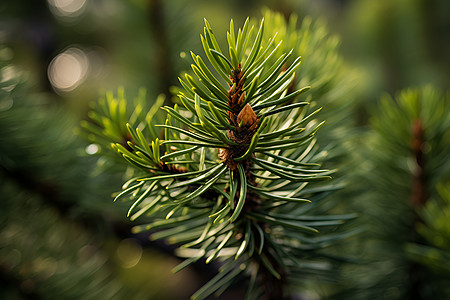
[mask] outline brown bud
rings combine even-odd
[[[237,120],[238,124],[241,124],[241,128],[243,126],[249,127],[253,125],[257,120],[257,117],[255,113],[249,104],[246,104],[242,110],[240,112],[237,117]]]

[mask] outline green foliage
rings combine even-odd
[[[249,277],[248,296],[252,300],[262,296],[276,298],[288,296],[287,286],[295,287],[311,277],[329,279],[332,256],[322,250],[350,234],[336,231],[337,227],[355,215],[327,215],[327,206],[321,206],[321,198],[339,187],[332,184],[310,186],[310,182],[328,180],[333,172],[319,167],[324,155],[316,146],[315,133],[324,124],[315,118],[320,109],[307,113],[308,102],[295,99],[308,90],[308,86],[295,88],[294,82],[301,58],[290,58],[295,51],[279,52],[282,42],[275,43],[275,36],[264,38],[265,26],[264,20],[254,26],[248,19],[236,32],[232,20],[227,37],[226,53],[222,51],[207,20],[201,40],[207,61],[192,52],[194,77],[188,74],[179,79],[183,88],[177,93],[182,106],[162,107],[168,113],[164,124],[156,125],[152,122],[158,114],[153,109],[161,104],[155,102],[149,117],[139,113],[125,126],[123,120],[127,114],[125,98],[119,93],[117,101],[111,95],[90,115],[97,127],[93,128],[85,123],[84,127],[94,135],[93,140],[101,143],[103,137],[110,139],[112,148],[126,160],[133,170],[116,199],[123,199],[133,202],[127,214],[133,220],[142,217],[144,223],[135,227],[133,232],[152,231],[151,239],[162,239],[180,246],[176,252],[187,259],[173,270],[178,271],[199,260],[211,261],[220,260],[222,264],[218,274],[193,295],[193,299],[202,299],[213,293],[220,294],[238,280]],[[317,200],[312,204],[308,198]]]
[[[339,36],[331,35],[323,19],[314,20],[309,15],[299,22],[297,14],[292,13],[287,20],[281,13],[276,13],[266,9],[263,13],[268,29],[264,36],[275,36],[275,43],[281,43],[277,53],[281,53],[293,50],[293,55],[287,61],[292,62],[292,57],[301,56],[302,63],[296,74],[293,85],[300,87],[307,84],[312,87],[308,95],[307,101],[311,101],[311,109],[323,108],[321,115],[328,122],[320,132],[319,136],[323,136],[327,143],[338,143],[348,141],[349,137],[348,127],[354,125],[356,121],[353,115],[349,116],[349,113],[355,111],[357,99],[362,81],[355,68],[351,68],[345,64],[339,50],[340,40]],[[345,138],[342,130],[347,130]]]
[[[89,117],[92,122],[82,121],[80,126],[86,130],[78,132],[81,134],[91,142],[98,145],[114,143],[127,147],[127,143],[132,137],[126,125],[137,128],[148,128],[151,139],[156,139],[157,135],[154,129],[154,125],[159,121],[157,111],[164,102],[164,96],[158,97],[152,107],[148,107],[146,100],[146,93],[145,89],[141,89],[138,95],[133,102],[124,100],[124,88],[119,88],[116,97],[110,92],[106,93],[105,97],[100,99],[97,103],[93,103],[89,112]],[[104,154],[110,153],[105,150]]]
[[[174,298],[191,290],[215,268],[219,273],[193,295],[200,299],[213,294],[235,299],[247,290],[248,298],[367,299],[450,299],[449,166],[449,93],[443,95],[431,86],[404,90],[393,97],[384,95],[377,110],[369,111],[382,90],[391,94],[406,86],[431,83],[436,87],[447,88],[449,76],[449,0],[341,1],[330,9],[331,1],[273,1],[266,4],[282,13],[263,10],[264,27],[260,34],[261,20],[249,18],[240,29],[231,23],[228,35],[215,33],[226,32],[223,16],[229,15],[244,21],[244,15],[260,14],[260,1],[102,1],[86,1],[71,11],[52,0],[26,5],[4,0],[1,41],[8,47],[0,47],[0,247],[0,299],[123,299]],[[99,88],[110,89],[121,83],[127,88],[108,93],[94,105],[77,133],[84,135],[90,144],[85,146],[72,131]],[[187,260],[173,270],[178,271],[196,262],[181,273],[166,279],[164,269],[180,260],[163,258],[152,250],[173,252]],[[214,21],[214,33],[208,23],[199,41],[196,27],[203,15]],[[335,32],[343,33],[345,62]],[[117,203],[112,206],[110,196],[125,180],[123,191],[113,194]],[[126,210],[137,234],[131,234]],[[143,241],[149,235],[164,242]],[[28,72],[18,81],[19,67]],[[4,59],[13,61],[14,65],[3,65]],[[131,93],[144,84],[146,90]]]
[[[444,95],[431,86],[426,86],[422,88],[406,89],[398,93],[395,98],[386,95],[380,100],[379,108],[373,112],[372,126],[373,130],[366,136],[365,162],[361,165],[361,176],[364,180],[363,185],[374,187],[362,195],[361,209],[364,209],[364,221],[369,230],[365,239],[365,263],[359,266],[352,277],[355,284],[345,297],[352,299],[382,298],[387,299],[406,299],[417,296],[423,299],[441,299],[448,298],[448,279],[431,272],[432,260],[436,252],[430,252],[432,246],[442,257],[442,267],[447,263],[448,250],[443,243],[448,226],[445,201],[439,201],[440,197],[436,187],[447,184],[450,172],[450,164],[448,159],[449,131],[450,126],[448,94]],[[433,235],[440,236],[438,245],[433,239]]]
[[[138,296],[138,293],[128,288],[112,273],[111,262],[100,247],[94,242],[86,230],[74,222],[69,222],[54,209],[40,204],[40,199],[26,192],[7,181],[0,186],[3,195],[14,195],[14,201],[2,206],[3,214],[0,233],[1,242],[0,261],[2,272],[7,272],[10,282],[6,281],[7,286],[2,286],[0,296],[4,299],[16,299],[14,295],[22,295],[21,299],[46,297],[46,299],[97,299],[101,298],[114,299],[123,299],[128,295]]]
[[[412,260],[416,261],[432,269],[446,277],[450,276],[450,225],[448,221],[450,217],[450,192],[448,184],[446,185],[442,184],[438,185],[437,190],[440,196],[438,199],[430,199],[422,210],[418,212],[423,221],[417,225],[417,232],[428,241],[426,245],[415,243],[410,243],[406,245],[406,252]]]
[[[98,240],[93,238],[93,233],[75,221],[83,216],[83,222],[88,220],[88,215],[100,207],[105,215],[113,211],[100,201],[93,201],[103,196],[107,181],[97,181],[102,187],[94,185],[87,174],[94,160],[80,156],[81,144],[71,132],[77,122],[61,109],[52,107],[47,97],[30,91],[29,84],[25,82],[26,74],[8,62],[0,61],[0,187],[2,203],[0,222],[0,299],[96,299],[100,298],[119,299],[132,295],[137,297],[138,293],[131,290],[112,272],[112,262]],[[108,175],[104,179],[112,179]]]

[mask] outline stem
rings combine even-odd
[[[424,154],[422,149],[425,141],[422,123],[420,119],[416,119],[413,123],[412,130],[413,135],[413,139],[411,144],[411,148],[413,152],[417,164],[413,174],[413,181],[411,193],[411,205],[413,209],[417,209],[425,205],[427,199],[426,190],[426,175],[424,170],[425,166],[425,159]]]
[[[426,204],[427,197],[426,190],[427,183],[425,171],[425,157],[422,149],[425,141],[422,123],[420,119],[417,119],[413,121],[412,130],[413,139],[411,145],[411,149],[416,161],[416,166],[413,172],[413,179],[411,191],[410,205],[414,211],[413,222],[413,228],[422,221],[417,212],[420,209]],[[418,300],[422,300],[422,294],[421,294],[423,278],[423,267],[415,262],[410,262],[408,271],[409,275],[409,287],[408,292],[409,299]],[[423,242],[421,238],[414,231],[414,238],[415,242],[422,244]]]
[[[266,243],[261,254],[261,255],[265,255],[271,264],[276,270],[280,274],[281,278],[279,279],[274,276],[264,265],[261,260],[259,256],[254,256],[253,259],[257,261],[260,266],[259,270],[260,270],[258,281],[259,281],[260,285],[264,287],[264,300],[287,300],[292,298],[288,295],[285,295],[286,273],[284,269],[279,265],[277,264],[275,259],[270,251],[270,244]],[[266,223],[260,223],[260,226],[265,229],[269,229],[270,225]],[[254,237],[260,236],[254,231]]]
[[[244,84],[242,78],[242,72],[239,64],[237,70],[232,70],[231,83],[228,95],[228,104],[230,108],[229,115],[230,125],[236,128],[236,130],[228,130],[227,135],[230,140],[239,144],[244,144],[241,146],[235,146],[222,150],[221,159],[226,162],[230,169],[238,176],[237,165],[239,163],[243,166],[245,173],[247,182],[253,186],[257,186],[255,176],[251,174],[250,170],[253,164],[249,159],[239,162],[235,162],[232,158],[242,156],[248,148],[248,145],[256,131],[259,124],[260,123],[249,103],[244,106],[246,94],[242,90]],[[284,296],[284,287],[286,280],[286,272],[276,261],[271,252],[271,243],[267,241],[264,245],[261,255],[265,256],[280,275],[280,279],[276,278],[264,265],[260,256],[254,254],[252,258],[260,265],[259,271],[258,280],[265,290],[264,299],[269,300],[281,300],[290,298]],[[245,212],[250,212],[259,208],[262,202],[260,196],[250,189],[247,189],[246,197],[243,212],[238,218],[246,218]],[[266,223],[260,223],[261,228],[266,229],[270,228],[270,225]],[[260,235],[256,232],[252,232],[255,239]],[[243,233],[245,228],[240,228]]]

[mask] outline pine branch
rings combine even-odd
[[[368,144],[366,160],[372,167],[363,175],[374,189],[367,192],[365,210],[372,212],[367,223],[373,235],[367,242],[370,247],[367,254],[368,266],[358,266],[357,276],[364,274],[364,286],[358,278],[353,278],[356,287],[349,292],[346,298],[353,299],[360,295],[365,298],[378,298],[382,296],[389,299],[407,298],[412,299],[448,298],[448,289],[442,288],[449,283],[441,271],[436,272],[430,249],[435,250],[437,260],[443,265],[448,262],[447,255],[450,248],[436,245],[423,230],[444,219],[443,213],[448,210],[445,201],[440,201],[439,186],[447,181],[450,168],[448,161],[447,146],[449,141],[447,133],[450,127],[448,112],[448,95],[443,94],[431,86],[401,90],[394,98],[386,95],[381,99],[378,109],[373,112],[372,130],[366,138]],[[440,230],[434,229],[433,236],[440,236],[441,241],[448,240],[448,236],[441,231],[448,225],[444,225]],[[380,293],[394,287],[399,292],[393,296]],[[375,269],[381,263],[391,266],[389,270]],[[369,275],[366,269],[373,269]],[[438,202],[441,207],[436,210]],[[373,288],[367,288],[368,283]]]
[[[264,21],[254,25],[248,18],[236,34],[233,21],[227,34],[227,53],[222,51],[207,20],[201,39],[209,67],[201,57],[193,53],[192,76],[188,74],[179,79],[183,89],[177,94],[182,105],[162,108],[168,113],[163,124],[157,122],[159,102],[155,103],[148,115],[129,112],[123,94],[101,103],[91,115],[96,127],[84,122],[83,127],[94,134],[92,141],[102,142],[110,138],[112,149],[123,157],[133,171],[115,199],[128,199],[133,202],[128,213],[132,220],[143,217],[148,223],[136,226],[134,232],[152,231],[151,238],[155,240],[162,239],[179,246],[177,254],[187,259],[174,270],[178,271],[204,258],[207,263],[219,259],[224,263],[217,275],[194,295],[192,299],[202,299],[212,294],[219,295],[231,285],[250,276],[249,297],[254,298],[280,299],[289,298],[287,287],[290,283],[289,274],[298,269],[316,269],[315,264],[300,263],[309,247],[318,249],[337,238],[324,235],[322,241],[316,241],[310,236],[319,233],[317,228],[335,228],[344,222],[349,216],[337,216],[332,221],[326,216],[314,215],[313,210],[321,203],[311,204],[305,197],[315,197],[336,188],[325,184],[309,190],[310,182],[329,180],[333,171],[321,169],[317,162],[322,155],[315,145],[315,135],[323,123],[311,117],[319,111],[308,114],[305,108],[310,104],[304,101],[296,101],[309,87],[294,88],[292,84],[300,62],[299,57],[286,65],[292,51],[287,53],[279,52],[281,43],[275,44],[275,36],[264,39]],[[119,120],[140,116],[127,124]],[[140,99],[136,104],[141,108],[144,100]],[[319,254],[314,259],[322,259],[326,256]],[[257,287],[258,281],[266,284]]]

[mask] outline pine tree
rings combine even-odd
[[[328,180],[334,172],[320,167],[320,161],[325,156],[316,144],[315,135],[323,123],[314,118],[320,109],[308,111],[309,102],[300,99],[310,86],[297,86],[302,80],[295,76],[301,61],[292,51],[282,51],[283,42],[276,43],[276,36],[265,38],[265,33],[286,30],[286,24],[274,24],[267,30],[264,19],[259,24],[248,19],[236,33],[232,20],[227,37],[226,52],[222,51],[207,20],[201,40],[207,60],[193,53],[192,73],[180,78],[181,87],[178,92],[179,105],[163,107],[166,117],[159,108],[163,100],[158,100],[147,110],[145,98],[139,97],[132,106],[121,91],[115,96],[110,93],[90,114],[92,123],[84,122],[83,127],[89,131],[93,142],[105,145],[106,141],[130,166],[123,189],[115,198],[132,202],[128,215],[133,220],[140,218],[142,224],[135,227],[134,232],[151,230],[151,239],[164,239],[169,243],[178,245],[177,254],[187,259],[173,270],[178,271],[199,260],[220,262],[219,273],[193,295],[193,299],[202,299],[214,293],[218,296],[234,283],[246,282],[248,299],[289,299],[292,290],[312,276],[325,278],[330,275],[329,262],[333,257],[322,250],[348,234],[335,231],[345,220],[352,219],[354,215],[329,215],[322,196],[336,188],[331,184],[311,185],[312,182]]]

